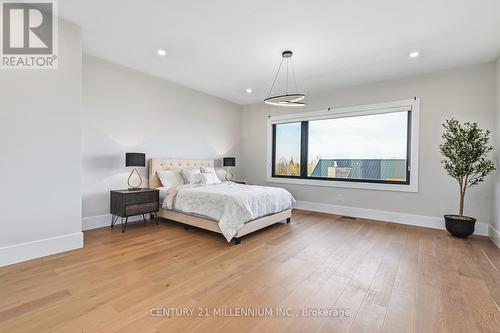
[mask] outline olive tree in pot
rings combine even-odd
[[[469,187],[476,185],[484,181],[487,175],[496,169],[492,161],[487,158],[487,154],[494,148],[489,145],[490,130],[485,131],[479,128],[476,122],[472,123],[468,122],[462,123],[454,119],[448,119],[443,125],[445,130],[442,136],[443,140],[439,147],[441,153],[444,157],[442,163],[446,172],[458,182],[460,191],[459,196],[459,215],[444,215],[446,228],[454,237],[465,238],[473,234],[475,225],[476,219],[472,217],[464,216],[464,203],[466,191]]]

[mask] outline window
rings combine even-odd
[[[408,144],[408,112],[391,113],[311,121],[309,122],[308,155],[308,177],[389,182],[400,183],[406,183],[407,178]]]
[[[275,151],[274,158],[275,172],[275,176],[290,176],[295,177],[300,176],[300,162],[301,140],[301,123],[297,122],[293,123],[278,124],[274,126],[274,132],[273,136],[275,141],[274,147]]]
[[[270,118],[271,150],[270,181],[316,185],[416,191],[416,175],[412,176],[412,172],[416,167],[418,137],[416,131],[418,123],[418,99],[406,101],[337,109],[329,111],[295,114]]]

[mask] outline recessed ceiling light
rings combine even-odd
[[[250,88],[248,88],[244,91],[247,91],[245,92],[249,94],[253,92],[254,91]]]
[[[416,58],[420,56],[418,55],[420,55],[418,51],[414,51],[413,53],[412,51],[409,55],[410,58]]]
[[[160,56],[164,56],[166,55],[166,51],[163,49],[158,49],[157,54]]]

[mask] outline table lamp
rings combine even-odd
[[[226,171],[225,178],[227,181],[231,181],[233,177],[233,174],[230,168],[236,166],[235,157],[224,157],[223,160],[223,166],[226,167]]]
[[[129,188],[128,189],[132,191],[135,190],[140,190],[141,188],[142,182],[142,178],[138,171],[136,167],[144,167],[146,166],[145,161],[145,154],[143,153],[126,153],[126,167],[134,167],[129,176],[127,182]],[[135,186],[131,184],[131,179],[134,172],[136,173],[139,178],[139,185]]]

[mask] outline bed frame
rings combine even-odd
[[[158,170],[187,168],[214,167],[214,160],[187,160],[160,158],[154,158],[149,160],[149,188],[156,188],[161,187],[161,183],[156,173]],[[222,234],[217,222],[214,220],[198,216],[171,210],[163,209],[160,202],[160,210],[158,216],[170,220],[219,233]],[[247,222],[238,232],[233,239],[237,245],[241,242],[241,237],[248,234],[279,222],[285,221],[290,224],[291,218],[291,208],[281,212],[266,216]]]

